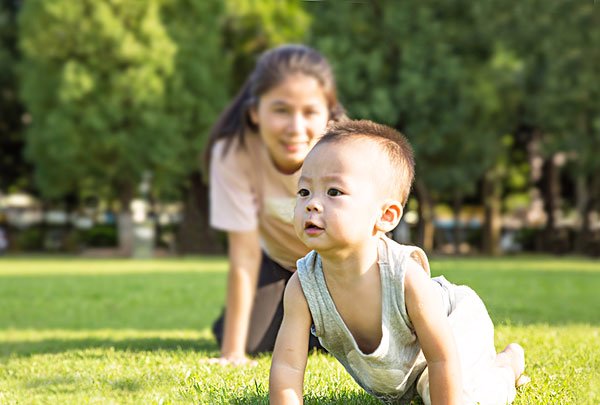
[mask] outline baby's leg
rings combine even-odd
[[[472,404],[478,403],[484,405],[505,405],[513,402],[516,395],[515,382],[515,374],[512,367],[505,367],[504,364],[513,364],[509,361],[518,356],[514,356],[511,348],[499,358],[502,365],[496,363],[497,355],[494,344],[494,327],[484,304],[474,291],[464,286],[455,287],[456,307],[449,317],[449,320],[454,333],[457,349],[460,357],[463,378],[465,403]]]

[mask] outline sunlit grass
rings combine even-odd
[[[220,311],[225,289],[226,263],[222,258],[143,261],[60,258],[4,259],[0,260],[0,404],[72,404],[91,403],[106,404],[233,403],[242,404],[267,403],[269,356],[258,357],[258,367],[226,368],[207,363],[207,359],[218,354],[217,347],[210,333],[210,324]],[[527,257],[502,259],[433,259],[433,274],[443,274],[452,281],[471,285],[484,299],[496,324],[496,342],[499,349],[511,341],[522,342],[527,354],[527,371],[533,381],[520,391],[515,404],[600,404],[600,297],[600,263],[588,260]],[[317,353],[310,355],[305,384],[306,403],[375,404],[330,356]]]

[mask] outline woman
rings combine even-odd
[[[213,330],[221,348],[220,362],[242,364],[248,361],[246,355],[272,350],[283,314],[282,299],[285,286],[295,269],[295,261],[309,252],[294,234],[292,219],[299,170],[307,154],[323,133],[329,121],[341,119],[344,115],[342,106],[338,103],[332,70],[325,58],[315,50],[302,45],[282,45],[263,54],[238,94],[224,111],[211,132],[209,141],[211,226],[227,232],[229,265],[227,294],[225,315],[216,321]]]

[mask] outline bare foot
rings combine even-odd
[[[496,364],[502,367],[506,367],[511,369],[515,376],[515,385],[518,387],[527,383],[530,381],[530,377],[523,375],[525,364],[524,350],[518,343],[509,343],[503,351],[497,354],[496,359]]]
[[[528,376],[524,374],[523,374],[519,377],[518,377],[515,383],[515,384],[517,388],[522,386],[530,382],[531,380],[532,379]]]

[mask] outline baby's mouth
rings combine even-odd
[[[319,230],[323,230],[324,228],[321,227],[310,221],[306,221],[305,224],[304,229],[307,230],[311,230],[315,231]]]

